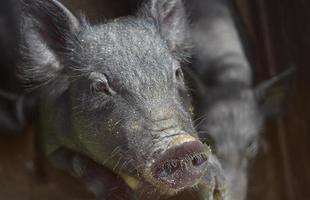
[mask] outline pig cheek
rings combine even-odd
[[[108,123],[104,120],[98,116],[94,114],[76,115],[75,120],[74,126],[76,138],[77,142],[81,148],[84,154],[88,155],[94,160],[100,163],[106,162],[105,160],[110,157],[111,157],[111,153],[115,147],[119,145],[115,137],[113,140],[113,136],[110,131],[112,129],[108,127]]]

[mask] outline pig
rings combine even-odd
[[[190,189],[197,192],[200,199],[225,199],[225,179],[219,162],[208,146],[200,141],[193,125],[190,100],[185,84],[181,64],[189,55],[191,47],[187,25],[186,14],[181,0],[150,0],[145,2],[134,16],[121,17],[91,26],[82,15],[75,15],[57,0],[23,0],[23,19],[21,23],[22,39],[23,44],[21,48],[23,59],[20,65],[20,75],[25,85],[39,93],[39,114],[36,127],[41,146],[49,160],[58,168],[65,170],[85,183],[86,187],[96,195],[97,199],[144,199],[145,195],[165,198]]]
[[[192,37],[195,55],[191,66],[187,70],[189,75],[189,79],[194,82],[195,94],[194,102],[196,110],[195,112],[196,124],[200,138],[208,143],[212,146],[222,165],[227,184],[227,199],[234,200],[242,200],[246,198],[248,183],[248,166],[255,157],[258,150],[260,139],[260,133],[263,127],[263,121],[270,112],[272,107],[280,109],[282,103],[284,99],[278,98],[279,102],[274,102],[272,99],[279,94],[272,89],[280,85],[285,86],[285,80],[292,73],[293,69],[290,69],[278,76],[259,85],[255,88],[253,82],[253,59],[249,43],[246,36],[244,28],[234,9],[232,1],[226,0],[191,0],[186,3],[191,14],[191,18],[193,22],[192,29]],[[285,93],[282,86],[281,93]]]
[[[248,164],[252,158],[256,155],[259,139],[259,132],[262,127],[263,116],[259,109],[252,82],[252,69],[249,61],[246,55],[238,29],[235,22],[231,2],[224,0],[195,0],[191,2],[193,23],[192,36],[193,42],[196,49],[195,59],[193,63],[192,69],[205,88],[201,95],[195,99],[196,108],[198,108],[196,113],[198,133],[201,139],[207,138],[211,143],[222,165],[227,182],[227,199],[234,200],[242,200],[246,198],[248,182]]]

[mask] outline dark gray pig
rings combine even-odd
[[[252,85],[252,70],[248,60],[245,54],[232,11],[231,2],[226,0],[192,0],[189,6],[192,8],[192,15],[194,23],[193,28],[193,40],[196,51],[196,59],[193,65],[195,72],[207,89],[203,93],[198,99],[197,112],[197,123],[199,135],[202,139],[207,138],[212,141],[215,151],[221,162],[227,181],[227,198],[231,200],[241,200],[245,199],[247,191],[247,168],[249,159],[255,157],[257,146],[259,133],[262,123],[262,116],[259,110]]]
[[[190,105],[180,64],[186,58],[189,48],[185,14],[181,0],[152,0],[144,4],[137,15],[108,21],[91,27],[83,17],[77,17],[56,0],[24,0],[24,19],[22,24],[24,37],[23,54],[25,59],[21,69],[23,81],[40,90],[40,116],[37,126],[42,145],[47,156],[58,166],[68,171],[82,180],[90,190],[94,192],[98,199],[139,199],[146,191],[164,196],[174,195],[182,190],[195,187],[202,199],[224,199],[225,194],[224,181],[219,163],[208,147],[199,141],[189,113]]]
[[[259,140],[259,133],[262,127],[263,119],[266,113],[266,101],[273,98],[261,94],[271,89],[275,85],[273,81],[267,83],[268,87],[260,87],[256,91],[253,87],[253,82],[251,65],[245,51],[245,38],[241,38],[236,21],[237,17],[233,7],[232,1],[226,0],[189,0],[188,5],[191,11],[193,24],[192,38],[196,50],[194,63],[192,67],[191,77],[195,77],[197,96],[195,99],[197,111],[197,127],[201,140],[206,139],[213,144],[216,154],[219,158],[222,165],[227,182],[227,199],[232,200],[241,200],[246,198],[248,175],[248,164],[255,156],[257,152]],[[279,101],[278,104],[273,104],[274,107],[279,107]]]

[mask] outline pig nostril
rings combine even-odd
[[[172,161],[168,161],[164,163],[164,164],[157,168],[156,172],[156,176],[159,178],[162,178],[167,177],[177,171],[180,167],[180,162],[176,160],[170,160]]]
[[[192,165],[195,166],[199,166],[203,164],[207,161],[207,156],[204,154],[200,154],[202,155],[198,155],[194,157],[193,157],[192,161]]]

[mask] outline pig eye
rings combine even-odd
[[[181,68],[178,68],[175,72],[176,79],[179,81],[183,81],[184,76]]]
[[[104,74],[102,74],[94,72],[90,74],[89,79],[92,81],[91,86],[91,91],[94,93],[102,93],[110,95],[114,95],[115,93],[115,91],[109,86],[109,82],[106,75]]]

